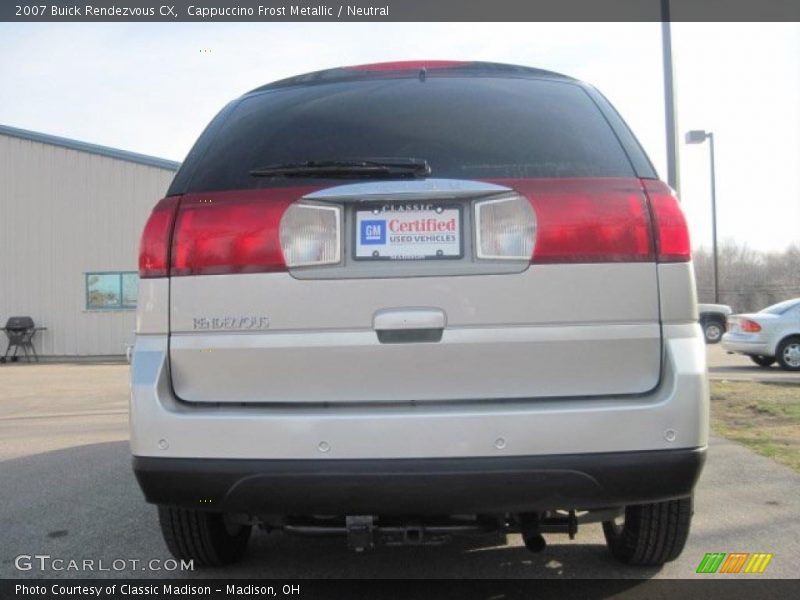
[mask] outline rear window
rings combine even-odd
[[[479,77],[431,77],[424,81],[416,79],[371,80],[285,88],[252,94],[221,114],[199,141],[176,180],[183,182],[177,192],[194,192],[285,185],[285,180],[250,177],[249,171],[263,166],[317,160],[375,157],[410,157],[426,159],[432,167],[432,177],[471,179],[555,177],[633,177],[634,171],[614,133],[589,95],[577,84],[545,80]]]
[[[760,313],[767,313],[772,314],[781,315],[787,312],[797,306],[800,306],[800,300],[796,299],[792,299],[778,303],[761,310]]]

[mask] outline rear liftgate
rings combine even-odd
[[[658,384],[661,357],[657,273],[650,214],[642,184],[637,178],[506,180],[494,182],[452,180],[367,182],[313,190],[286,188],[183,196],[175,218],[170,285],[170,364],[173,388],[180,399],[191,403],[331,406],[359,403],[436,402],[616,395],[648,392]]]

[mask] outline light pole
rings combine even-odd
[[[665,118],[667,150],[667,181],[680,198],[680,179],[679,172],[678,139],[676,120],[674,75],[672,56],[671,25],[670,4],[669,0],[660,0],[662,39],[662,52],[664,87],[664,96]]]
[[[685,139],[687,144],[701,144],[707,139],[709,140],[710,154],[711,204],[712,202],[712,242],[713,264],[714,288],[714,302],[719,304],[718,265],[717,236],[716,215],[715,172],[714,133],[702,130],[693,130],[686,133]]]

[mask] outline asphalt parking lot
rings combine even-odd
[[[131,562],[170,558],[159,534],[155,509],[144,502],[130,470],[127,437],[127,365],[43,364],[0,366],[0,577],[101,577],[118,576],[161,577],[179,574],[128,566]],[[184,572],[178,575],[190,578],[210,576],[257,577],[290,579],[314,577],[407,578],[630,578],[689,578],[706,552],[772,552],[775,556],[764,574],[752,577],[797,577],[800,550],[800,475],[727,439],[712,438],[708,462],[696,493],[696,512],[689,544],[680,559],[660,569],[627,569],[613,562],[605,549],[599,524],[583,526],[573,542],[565,536],[546,535],[549,545],[542,554],[529,554],[517,535],[463,538],[441,547],[383,547],[369,553],[351,554],[343,540],[295,538],[278,534],[256,533],[245,562],[225,571]],[[47,554],[54,558],[102,561],[107,566],[119,559],[127,561],[123,571],[21,571],[14,568],[16,555]],[[745,373],[745,367],[764,376],[758,367],[727,364],[715,367]],[[711,364],[715,366],[718,347],[710,347]]]
[[[789,372],[781,369],[775,364],[767,368],[759,367],[752,362],[748,357],[738,354],[730,354],[725,351],[721,344],[706,345],[710,379],[726,379],[730,381],[753,381],[771,383],[795,383],[800,384],[800,372]]]

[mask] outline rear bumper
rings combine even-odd
[[[751,355],[761,355],[774,356],[776,350],[766,341],[750,334],[742,334],[729,332],[723,335],[721,342],[722,347],[727,351]]]
[[[512,457],[361,460],[283,460],[201,459],[133,457],[134,471],[148,502],[182,507],[265,515],[356,514],[389,515],[433,515],[514,513],[539,510],[603,508],[667,500],[691,494],[705,460],[705,447],[679,450]]]

